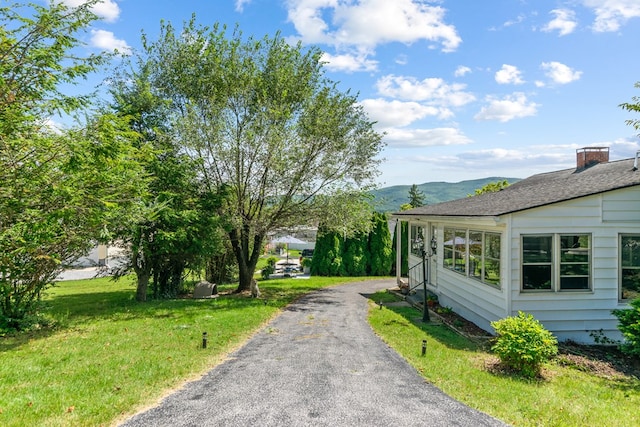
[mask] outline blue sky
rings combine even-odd
[[[618,107],[640,93],[633,85],[640,80],[640,59],[637,52],[640,35],[640,0],[443,0],[439,1],[395,0],[106,0],[94,10],[101,18],[86,35],[87,48],[127,51],[138,49],[142,30],[153,40],[163,19],[179,27],[195,13],[198,24],[211,25],[217,22],[230,26],[239,25],[244,34],[259,37],[280,31],[284,36],[324,50],[328,77],[341,83],[339,87],[359,93],[359,100],[385,137],[386,147],[379,180],[381,186],[442,181],[450,182],[495,176],[524,178],[536,173],[574,167],[577,148],[592,146],[610,146],[610,160],[633,157],[640,147],[636,131],[624,122],[635,117]],[[59,0],[75,6],[84,0]]]

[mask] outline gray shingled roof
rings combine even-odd
[[[570,169],[535,175],[511,185],[501,191],[420,207],[405,211],[394,213],[394,216],[414,216],[418,215],[433,216],[498,216],[605,192],[632,186],[640,185],[640,170],[633,171],[634,158],[598,164],[582,170]]]

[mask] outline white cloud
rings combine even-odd
[[[577,26],[577,22],[575,18],[575,14],[574,11],[567,9],[556,9],[549,12],[556,16],[550,22],[541,29],[546,32],[551,32],[557,30],[559,31],[559,35],[562,36],[569,34],[573,32]]]
[[[474,118],[477,120],[497,120],[501,122],[506,122],[517,118],[521,118],[536,115],[538,104],[528,101],[525,94],[517,92],[500,100],[489,96],[487,100],[489,104],[481,109],[479,113]]]
[[[461,77],[472,71],[471,68],[470,68],[466,66],[458,66],[454,73],[455,76],[457,77]]]
[[[391,101],[378,98],[379,99],[365,99],[360,102],[370,118],[377,123],[376,127],[384,129],[389,128],[406,126],[416,121],[429,116],[438,116],[447,115],[447,110],[442,110],[432,106],[428,106],[415,102],[403,102],[395,100]]]
[[[640,2],[637,0],[583,0],[584,6],[592,9],[596,16],[593,26],[593,30],[597,32],[610,32],[617,31],[621,25],[630,19],[640,17]]]
[[[400,65],[404,65],[408,64],[408,56],[404,54],[401,54],[396,57],[395,62]]]
[[[459,145],[469,144],[473,141],[462,133],[459,129],[453,128],[417,129],[404,129],[392,128],[386,130],[385,141],[389,146],[398,147],[423,147]]]
[[[439,78],[427,78],[420,81],[412,77],[388,75],[379,79],[376,84],[377,89],[380,94],[389,97],[413,101],[426,101],[444,106],[462,106],[474,101],[475,97],[470,93],[464,91],[467,85],[458,83],[454,84],[448,84]]]
[[[91,45],[95,47],[109,51],[117,50],[120,53],[125,54],[129,54],[131,51],[131,47],[123,40],[115,38],[114,34],[112,32],[103,30],[91,30]]]
[[[250,3],[252,1],[250,0],[236,0],[235,3],[236,4],[235,9],[236,11],[241,12],[245,9],[244,8],[245,5]]]
[[[108,22],[112,22],[116,21],[120,14],[120,10],[118,4],[113,0],[102,0],[92,7],[92,11],[99,17]],[[73,7],[77,7],[87,2],[86,0],[60,0],[60,2],[68,6]]]
[[[525,16],[523,15],[518,15],[515,19],[506,21],[503,25],[504,27],[508,27],[516,25],[521,23],[525,20]]]
[[[575,71],[566,65],[558,62],[553,61],[551,62],[546,62],[541,64],[541,68],[545,71],[545,75],[551,79],[554,83],[559,84],[567,84],[574,81],[579,80],[582,74],[582,71]]]
[[[501,69],[495,73],[495,79],[497,83],[502,84],[514,84],[516,85],[525,83],[521,76],[521,71],[516,67],[512,65],[503,64]]]
[[[321,59],[324,62],[326,62],[325,66],[328,70],[335,71],[344,71],[348,72],[365,71],[375,71],[377,68],[378,62],[373,60],[367,59],[366,55],[358,55],[342,54],[334,55],[324,52]]]
[[[379,44],[397,42],[408,44],[422,40],[438,43],[443,51],[454,51],[461,42],[454,26],[444,23],[445,9],[414,0],[358,0],[287,0],[288,18],[294,25],[303,41],[307,43],[321,43],[335,45],[338,49],[345,46],[354,47],[360,50],[370,52]]]

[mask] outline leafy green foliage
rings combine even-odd
[[[475,190],[473,195],[480,195],[485,193],[489,193],[496,192],[508,187],[510,184],[506,179],[504,180],[494,182],[490,182],[486,184],[480,188]],[[467,196],[471,197],[472,195],[470,194]]]
[[[631,309],[618,309],[611,311],[619,320],[618,328],[622,333],[626,342],[620,346],[622,352],[633,356],[640,357],[640,298],[630,301]]]
[[[375,212],[369,219],[368,231],[346,237],[335,231],[322,226],[319,228],[312,262],[311,273],[317,275],[331,276],[335,275],[350,276],[361,276],[365,275],[384,276],[391,274],[392,261],[392,244],[386,216]]]
[[[261,276],[263,280],[265,280],[269,279],[270,275],[274,273],[275,271],[275,266],[277,262],[277,258],[273,257],[269,257],[266,264],[262,269],[261,272]]]
[[[101,56],[79,57],[73,50],[82,44],[75,35],[86,29],[95,18],[90,9],[97,1],[90,1],[77,8],[70,9],[60,2],[52,2],[48,8],[34,4],[0,7],[0,165],[0,325],[4,329],[22,329],[28,326],[28,319],[36,319],[42,293],[50,286],[64,264],[84,255],[96,242],[105,236],[110,226],[138,214],[137,198],[145,192],[144,177],[138,165],[141,152],[130,144],[137,136],[128,129],[127,119],[108,114],[88,118],[86,122],[74,129],[54,130],[45,124],[53,113],[76,113],[89,103],[89,96],[67,96],[60,91],[60,86],[87,76],[107,59]]]
[[[167,102],[155,94],[149,81],[150,73],[149,63],[140,64],[139,72],[129,71],[132,67],[127,63],[112,79],[111,91],[114,101],[111,109],[121,116],[130,118],[131,129],[141,135],[141,144],[151,147],[152,153],[141,163],[149,177],[149,193],[144,202],[152,214],[136,222],[129,222],[120,227],[117,236],[118,240],[127,243],[129,250],[129,263],[122,268],[118,275],[125,274],[132,269],[137,275],[137,300],[145,301],[150,278],[153,298],[173,298],[180,292],[187,269],[198,272],[207,269],[207,279],[219,284],[220,274],[226,270],[226,248],[222,242],[219,217],[215,214],[220,208],[225,195],[208,190],[200,184],[197,173],[198,162],[183,153],[181,147],[171,136],[167,127],[168,117]]]
[[[342,256],[342,260],[343,276],[363,276],[367,275],[368,259],[367,245],[368,241],[368,234],[361,233],[357,235],[346,239],[344,243],[344,252]]]
[[[204,27],[197,25],[194,17],[181,31],[168,24],[163,24],[157,41],[144,40],[146,58],[143,63],[149,63],[151,85],[162,98],[170,102],[170,124],[173,134],[187,153],[197,162],[201,185],[211,191],[225,187],[230,192],[219,212],[238,264],[239,291],[248,289],[267,233],[303,223],[312,224],[338,212],[352,212],[353,198],[344,197],[345,203],[336,203],[336,195],[350,195],[368,187],[377,173],[378,155],[383,146],[381,135],[377,134],[355,96],[339,91],[336,84],[324,76],[320,50],[290,44],[279,34],[259,40],[244,36],[237,29],[229,35],[222,26]]]
[[[504,364],[520,372],[527,377],[532,378],[539,374],[542,363],[549,360],[557,354],[557,339],[536,319],[530,314],[519,311],[518,316],[508,317],[491,323],[497,334],[495,342],[492,349]]]
[[[629,112],[633,112],[640,113],[640,96],[632,96],[632,103],[623,103],[618,106]],[[632,127],[637,130],[640,130],[640,119],[630,119],[625,121],[626,124]],[[636,82],[634,85],[635,88],[640,89],[640,82]]]
[[[311,267],[311,274],[321,276],[338,276],[343,273],[342,266],[342,258],[343,240],[336,232],[324,229],[319,226]]]
[[[385,214],[376,212],[373,216],[373,224],[371,232],[369,233],[368,246],[369,268],[369,274],[373,276],[383,276],[391,274],[391,270],[394,259],[393,254],[391,236],[387,218]]]

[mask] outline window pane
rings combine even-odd
[[[500,284],[500,266],[499,262],[487,260],[484,265],[484,282],[489,284],[496,285]]]
[[[448,269],[454,269],[454,262],[453,241],[454,233],[453,229],[444,228],[444,232],[443,261],[443,266]]]
[[[575,276],[568,276],[566,277],[561,277],[560,281],[561,289],[567,290],[568,289],[589,289],[589,277]]]
[[[523,265],[523,289],[528,290],[551,290],[551,265]]]
[[[544,263],[551,262],[552,236],[523,236],[523,263]]]
[[[445,247],[443,253],[443,265],[445,268],[452,269],[454,268],[453,261],[453,249],[449,247]]]
[[[561,253],[560,276],[560,290],[583,289],[589,289],[590,275],[590,235],[560,235]]]
[[[640,267],[640,235],[629,235],[627,236],[622,236],[621,241],[621,261],[622,267]]]
[[[496,234],[486,233],[485,236],[485,256],[491,258],[500,260],[500,235]]]
[[[589,241],[588,236],[583,235],[569,236],[560,236],[561,250],[561,262],[589,262]]]
[[[469,231],[469,276],[477,279],[482,280],[482,261],[483,257],[482,252],[483,245],[482,244],[483,233],[475,231]]]
[[[623,299],[634,299],[640,297],[640,268],[623,268],[622,271],[621,288],[622,286],[621,297]]]
[[[561,276],[577,275],[584,276],[589,276],[589,264],[562,264],[560,271]]]
[[[500,280],[500,234],[485,233],[485,241],[484,266],[483,264],[484,272],[484,282],[495,285],[499,284]]]
[[[418,256],[422,256],[422,250],[424,243],[424,236],[423,227],[415,225],[411,225],[411,253]]]
[[[454,270],[465,275],[466,273],[467,251],[466,230],[455,230],[453,243],[455,264]]]
[[[621,237],[621,280],[620,299],[634,299],[640,297],[640,235],[625,235]]]

